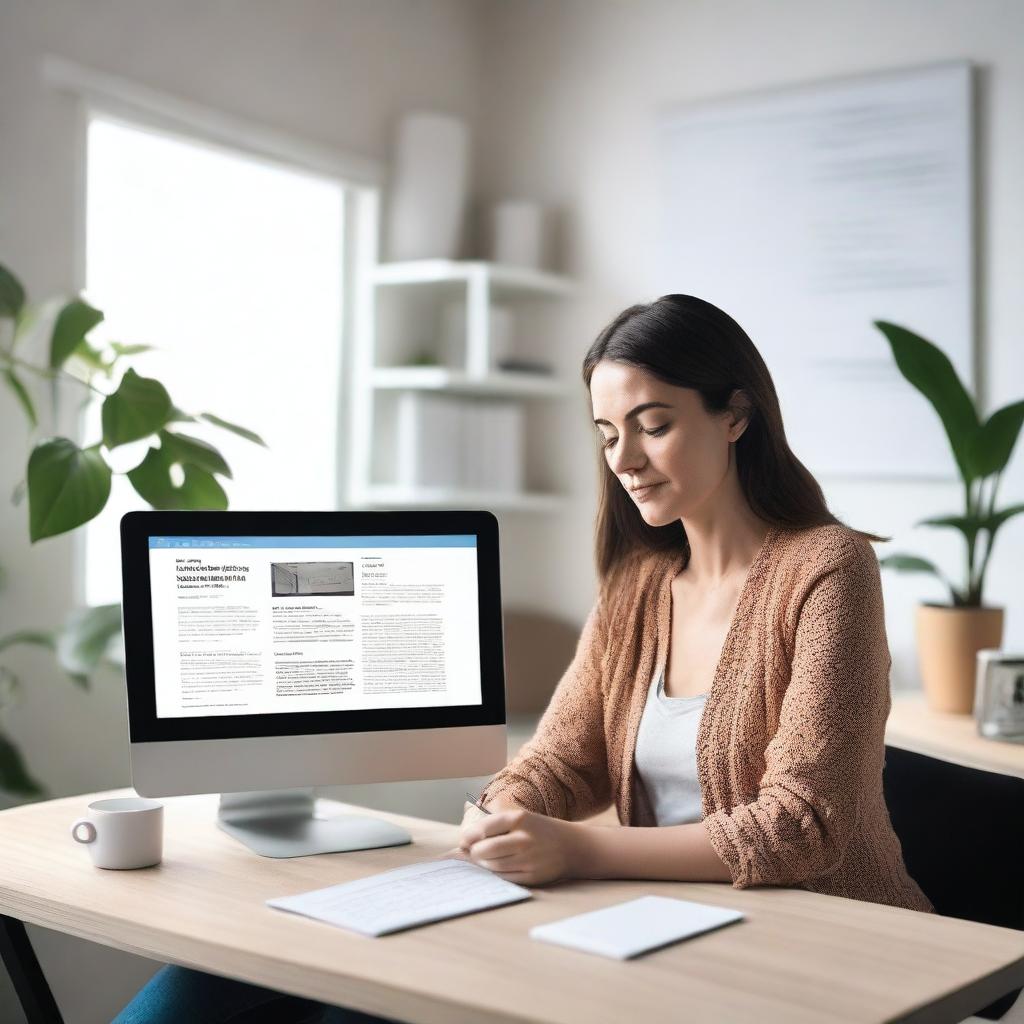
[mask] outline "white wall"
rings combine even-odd
[[[988,411],[1024,396],[1024,309],[1019,285],[1024,257],[1024,8],[1011,0],[872,0],[830,4],[793,0],[767,4],[742,0],[692,0],[688,2],[492,0],[485,21],[484,129],[480,143],[483,195],[491,201],[513,195],[538,198],[563,208],[566,268],[582,285],[571,309],[559,313],[553,353],[577,380],[582,354],[600,328],[625,305],[651,299],[652,258],[657,236],[655,106],[962,57],[979,64],[981,377]],[[538,574],[538,598],[548,607],[581,616],[592,601],[594,579],[589,552],[594,490],[592,427],[588,427],[581,403],[564,410],[549,432],[551,475],[570,484],[574,504],[558,521],[513,539],[533,543],[528,571]],[[853,525],[892,536],[902,549],[933,555],[951,574],[961,575],[963,542],[938,531],[911,528],[916,519],[958,510],[962,497],[956,484],[822,482],[834,511]],[[913,605],[919,600],[943,600],[938,584],[924,578],[886,575],[884,582],[896,686],[918,686],[912,629]],[[989,572],[988,601],[1008,607],[1006,644],[1024,648],[1024,599],[1017,567],[1024,562],[1024,517],[1003,528]],[[1024,500],[1024,443],[1001,486],[1005,503]]]
[[[479,72],[478,13],[472,0],[302,0],[185,0],[140,4],[130,0],[5,0],[0,5],[0,258],[19,274],[34,298],[69,291],[75,282],[74,251],[76,146],[74,101],[45,87],[39,73],[42,56],[51,54],[347,152],[386,160],[398,115],[416,108],[450,111],[476,122]],[[43,653],[19,650],[4,658],[24,678],[24,698],[5,723],[27,754],[32,770],[55,796],[128,784],[126,719],[121,678],[109,671],[96,679],[91,694],[75,688]],[[0,596],[0,634],[17,628],[55,624],[72,603],[72,545],[66,537],[28,545],[26,507],[11,507],[6,497],[23,474],[28,448],[26,425],[12,400],[0,399],[0,558],[9,586]],[[68,1023],[108,1021],[153,965],[87,944],[32,930]],[[5,972],[0,971],[0,1020],[20,1020],[10,1000]]]

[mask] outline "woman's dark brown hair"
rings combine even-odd
[[[734,447],[739,482],[752,511],[766,522],[789,530],[841,522],[829,511],[821,487],[791,450],[786,439],[778,398],[768,369],[750,338],[736,321],[711,303],[689,295],[669,294],[650,303],[631,306],[618,315],[598,336],[584,358],[582,374],[589,391],[593,371],[600,361],[608,360],[637,366],[668,384],[697,390],[708,413],[725,412],[734,391],[743,391],[751,411],[748,425]],[[688,541],[681,521],[658,527],[648,526],[601,453],[601,477],[595,544],[597,568],[601,579],[606,581],[627,556],[638,549],[659,550],[688,548]],[[871,540],[883,539],[866,533]]]

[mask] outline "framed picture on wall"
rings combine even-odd
[[[956,469],[931,405],[898,374],[887,341],[871,322],[884,319],[910,328],[942,347],[969,388],[973,388],[975,311],[972,108],[972,72],[968,62],[955,62],[666,108],[658,117],[663,189],[658,289],[698,295],[722,307],[740,322],[762,352],[776,382],[793,450],[815,473],[823,476],[953,478]]]

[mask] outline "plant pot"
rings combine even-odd
[[[919,605],[916,614],[917,641],[921,676],[928,705],[934,710],[949,713],[972,714],[974,703],[977,651],[987,648],[999,648],[1002,642],[1004,611],[1000,608],[963,608],[933,605]]]

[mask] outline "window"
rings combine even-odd
[[[154,345],[157,351],[131,357],[137,373],[163,381],[177,407],[191,413],[209,412],[258,432],[268,444],[267,450],[203,422],[178,424],[176,429],[212,442],[224,454],[235,478],[222,481],[232,509],[329,509],[337,507],[342,318],[344,184],[203,143],[95,117],[89,123],[87,159],[86,296],[108,317],[100,329],[109,340]],[[127,510],[147,507],[123,476],[116,476],[106,510],[85,528],[84,597],[88,604],[116,602],[120,597],[118,520]],[[101,436],[99,403],[86,409],[83,437],[88,444]],[[145,442],[112,452],[125,472],[143,459]]]

